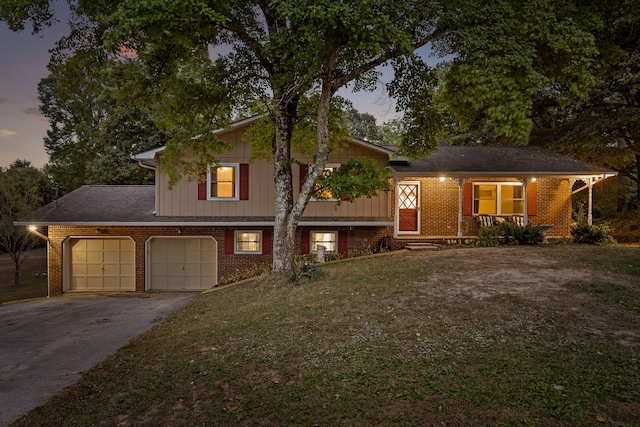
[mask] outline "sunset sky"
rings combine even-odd
[[[31,34],[31,30],[28,26],[22,33],[13,33],[4,22],[0,23],[0,167],[6,167],[17,159],[29,160],[36,167],[42,167],[49,160],[44,148],[43,139],[49,126],[47,119],[40,114],[37,87],[40,79],[48,75],[47,65],[49,60],[49,52],[60,38],[68,33],[67,21],[68,16],[64,14],[65,2],[59,1],[55,5],[64,12],[58,15],[60,21],[36,35]],[[353,94],[347,89],[339,93],[353,102],[355,109],[372,114],[378,119],[378,124],[396,117],[393,101],[387,98],[382,90],[371,93],[361,93]]]

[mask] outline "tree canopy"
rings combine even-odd
[[[27,160],[16,160],[7,168],[0,168],[0,252],[7,252],[15,264],[14,284],[19,284],[20,268],[27,255],[28,251],[34,247],[38,239],[22,227],[15,227],[14,221],[34,210],[39,208],[45,203],[51,200],[51,182],[45,174],[31,165]]]
[[[281,272],[293,269],[296,226],[323,172],[331,148],[330,121],[332,100],[339,89],[351,84],[358,90],[371,90],[379,85],[380,65],[388,65],[395,75],[387,89],[403,113],[401,153],[414,157],[425,156],[435,147],[437,136],[445,130],[440,102],[444,102],[460,124],[483,122],[491,125],[497,135],[515,143],[526,143],[531,127],[532,99],[542,90],[552,90],[559,85],[565,88],[563,102],[573,97],[584,97],[592,80],[592,60],[597,51],[593,30],[598,24],[590,8],[582,9],[583,2],[546,0],[523,2],[516,0],[410,0],[399,2],[393,0],[337,1],[333,0],[225,1],[116,0],[107,3],[81,0],[72,4],[76,13],[92,21],[91,34],[109,53],[125,64],[124,53],[133,53],[144,69],[131,95],[140,107],[142,100],[158,107],[152,110],[153,123],[169,137],[161,166],[174,177],[187,174],[192,176],[216,161],[216,152],[225,148],[211,131],[225,126],[235,117],[249,111],[266,111],[273,127],[271,154],[277,198],[274,233],[274,271]],[[297,200],[293,198],[292,166],[296,161],[292,148],[296,126],[306,123],[309,110],[301,105],[313,98],[314,133],[313,160]],[[32,21],[36,31],[51,20],[49,1],[6,0],[0,8],[0,16],[14,29],[22,29],[25,21]],[[455,55],[442,85],[432,67],[413,52],[426,44],[441,55]]]

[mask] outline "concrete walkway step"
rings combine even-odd
[[[405,249],[414,251],[417,250],[429,250],[440,249],[440,245],[439,245],[432,243],[409,243],[404,247]]]

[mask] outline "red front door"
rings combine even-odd
[[[401,232],[411,232],[415,233],[419,231],[418,211],[419,211],[419,183],[400,183],[397,188],[398,192],[398,196],[397,200],[398,206],[398,230]]]

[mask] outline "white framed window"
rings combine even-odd
[[[316,232],[310,232],[310,243],[311,247],[310,249],[311,253],[316,253],[318,245],[324,246],[326,252],[337,252],[337,241],[338,233],[335,231],[321,231]]]
[[[319,188],[317,184],[314,190],[314,194],[317,194],[323,198],[312,197],[313,200],[322,201],[335,201],[337,200],[329,189],[323,189]],[[323,175],[324,177],[334,172],[342,165],[338,163],[327,163],[324,168]]]
[[[262,231],[244,230],[236,230],[234,238],[234,253],[243,254],[243,253],[260,254],[262,253]]]
[[[505,182],[501,183],[491,182],[479,183],[473,184],[473,215],[523,215],[525,202],[524,197],[524,188],[522,184],[517,182]]]
[[[211,168],[207,176],[207,200],[239,200],[239,164],[235,163],[222,163],[216,168]]]

